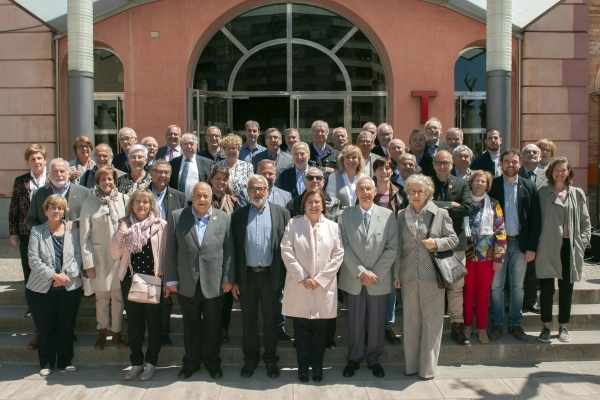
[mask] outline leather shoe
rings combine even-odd
[[[178,374],[178,379],[186,379],[192,376],[193,373],[199,371],[200,368],[198,367],[190,369],[183,367]]]
[[[299,371],[298,373],[298,377],[301,383],[308,383],[309,381],[309,375],[308,371]]]
[[[380,364],[375,364],[367,367],[372,370],[373,375],[376,377],[381,378],[385,377],[385,373],[384,370]]]
[[[286,343],[292,341],[291,337],[284,332],[282,330],[280,333],[279,331],[277,335],[278,341]]]
[[[219,368],[215,368],[217,369],[214,369],[209,372],[212,379],[220,379],[223,377],[223,373],[221,369]]]
[[[172,346],[172,341],[169,335],[167,334],[162,334],[161,337],[161,346]]]
[[[28,349],[30,350],[34,350],[38,348],[38,336],[39,335],[35,334],[32,340],[31,340],[27,346]]]
[[[321,370],[315,370],[317,371],[313,371],[313,378],[312,378],[315,383],[318,383],[322,381],[323,379],[323,371]]]
[[[230,341],[229,332],[228,334],[228,329],[222,329],[221,332],[221,339],[222,343],[227,343]]]
[[[400,340],[395,333],[393,329],[394,328],[390,328],[385,330],[385,337],[388,342],[393,345],[400,344],[401,342]]]
[[[254,375],[254,370],[258,367],[253,363],[247,360],[241,370],[241,374],[240,374],[242,378],[248,378]]]
[[[540,314],[541,312],[539,305],[535,304],[531,306],[524,306],[522,310],[522,312],[529,312],[533,313]]]
[[[335,349],[336,347],[336,342],[333,340],[327,340],[326,343],[326,348],[329,349]]]
[[[350,377],[354,376],[356,370],[360,369],[360,365],[358,362],[350,361],[349,361],[343,371],[343,376],[346,377]]]
[[[267,363],[266,366],[267,372],[267,376],[270,378],[276,378],[280,376],[280,370],[276,363]]]

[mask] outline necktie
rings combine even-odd
[[[533,181],[535,178],[535,173],[533,171],[529,171],[528,174],[528,178]]]
[[[186,158],[185,161],[181,174],[179,181],[178,187],[181,192],[185,193],[186,182],[189,168],[189,165],[191,161],[189,158]]]
[[[363,221],[366,232],[368,233],[369,228],[370,224],[370,215],[368,213],[364,213],[363,217]]]
[[[167,161],[171,161],[173,157],[173,154],[174,150],[172,147],[169,151],[169,153],[167,157]]]
[[[305,190],[304,180],[305,174],[306,173],[302,173],[300,179],[297,184],[297,188],[299,196],[300,195],[302,195]]]

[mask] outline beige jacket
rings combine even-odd
[[[569,237],[571,248],[570,266],[572,283],[580,281],[584,259],[584,252],[591,240],[591,225],[584,192],[579,188],[569,187],[567,198],[568,202],[567,208],[557,197],[552,186],[547,186],[539,189],[538,194],[540,202],[542,219],[542,227],[535,262],[537,279],[555,278],[562,279],[562,267],[560,254],[563,241],[563,222],[566,216],[568,223]]]
[[[328,319],[337,317],[337,273],[343,260],[344,251],[341,240],[339,226],[335,223],[321,216],[320,220],[313,229],[307,216],[303,215],[290,220],[283,236],[281,244],[282,258],[287,270],[283,298],[282,315],[310,319]],[[319,284],[316,289],[306,289],[301,282],[306,278],[314,278]]]

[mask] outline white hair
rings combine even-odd
[[[118,132],[118,140],[120,140],[123,133],[127,132],[129,131],[131,136],[135,138],[137,138],[137,136],[135,132],[132,128],[126,127],[122,127]]]
[[[60,164],[60,163],[64,164],[65,167],[68,171],[69,169],[68,161],[65,160],[61,158],[54,158],[54,159],[50,161],[48,168],[48,169],[50,172],[55,164]]]
[[[199,143],[198,138],[197,136],[191,133],[186,133],[182,135],[181,139],[181,143],[186,143],[184,142],[192,141],[196,144],[198,144]]]
[[[374,188],[376,188],[375,182],[374,181],[370,176],[366,174],[362,174],[357,180],[356,183],[356,187],[358,187],[359,183],[362,181],[366,181]]]
[[[458,156],[458,154],[467,151],[469,154],[472,161],[474,157],[474,155],[472,151],[468,146],[464,145],[459,145],[454,149],[452,153],[453,157],[454,158]]]
[[[248,184],[249,184],[251,180],[258,180],[262,181],[265,185],[265,186],[269,187],[268,181],[267,180],[264,176],[256,174],[253,174],[248,180]]]
[[[135,144],[131,146],[128,153],[131,156],[133,153],[137,152],[141,152],[143,153],[145,158],[147,158],[148,154],[148,150],[144,145],[140,144]]]
[[[301,142],[295,142],[292,147],[292,154],[294,149],[294,148],[302,146],[305,147],[307,152],[310,152],[310,149],[308,143],[299,141]]]

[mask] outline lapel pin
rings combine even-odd
[[[451,183],[448,187],[449,190],[452,190],[452,185]]]
[[[212,219],[213,221],[217,220],[217,216],[213,216]]]

